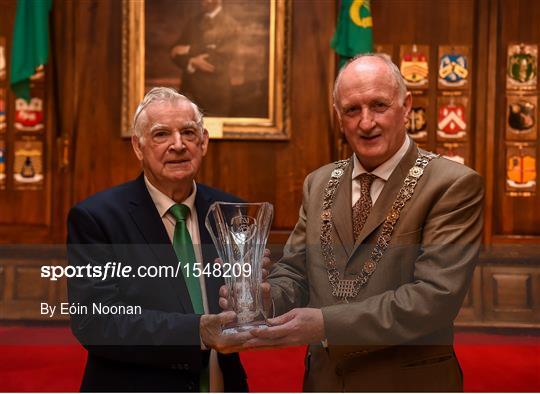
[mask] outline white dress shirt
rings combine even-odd
[[[156,188],[145,176],[144,178],[147,189],[156,207],[164,225],[168,236],[172,244],[173,242],[176,220],[169,210],[176,202]],[[197,213],[195,206],[195,198],[197,190],[196,182],[193,182],[193,188],[191,194],[181,203],[189,207],[190,213],[186,221],[186,225],[188,229],[192,242],[195,254],[196,262],[200,264],[201,270],[204,265],[202,254]],[[210,392],[223,392],[223,378],[217,358],[217,354],[215,350],[211,350],[209,365],[210,371]],[[205,315],[209,313],[208,303],[205,285],[204,274],[199,277]],[[203,350],[205,345],[202,345]]]
[[[374,205],[389,178],[399,163],[406,153],[410,145],[410,139],[406,135],[405,140],[399,150],[389,159],[380,165],[370,173],[378,177],[374,179],[370,191],[372,203]],[[352,184],[352,190],[351,207],[355,204],[360,197],[361,193],[360,181],[359,181],[358,176],[367,172],[362,165],[354,153],[353,158]]]

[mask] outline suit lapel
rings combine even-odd
[[[335,200],[331,209],[334,226],[346,254],[349,258],[353,250],[354,242],[352,231],[352,183],[351,179],[353,166],[351,159],[340,179],[339,185],[335,195]]]
[[[144,183],[144,178],[142,175],[136,180],[137,188],[131,200],[129,212],[138,229],[141,233],[152,251],[156,257],[156,264],[176,267],[178,263],[177,258],[160,216],[148,192]],[[182,304],[183,308],[186,313],[194,313],[188,291],[183,276],[179,275],[179,277],[161,278],[161,280],[169,285],[173,290]]]
[[[354,252],[363,241],[375,230],[382,224],[390,210],[393,203],[409,170],[414,164],[418,154],[418,150],[416,144],[411,140],[410,145],[405,155],[400,162],[389,178],[374,205],[369,216],[354,245]]]

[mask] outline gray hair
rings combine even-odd
[[[203,115],[198,106],[185,96],[179,93],[174,89],[166,87],[154,87],[147,93],[139,104],[135,112],[133,119],[132,134],[138,137],[140,142],[142,143],[144,139],[141,117],[144,118],[144,116],[141,116],[148,106],[155,102],[166,103],[188,102],[193,108],[195,115],[195,122],[200,133],[202,135],[204,130],[203,121]]]
[[[397,65],[392,62],[391,58],[387,54],[381,53],[367,53],[365,54],[360,54],[351,59],[342,67],[337,76],[334,84],[333,95],[333,100],[335,105],[337,105],[338,88],[341,81],[342,75],[345,69],[349,67],[353,63],[360,59],[367,58],[371,57],[381,59],[387,66],[394,80],[396,89],[400,100],[403,101],[405,98],[407,92],[407,88],[405,82],[401,73]]]

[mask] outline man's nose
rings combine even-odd
[[[361,112],[361,117],[360,117],[358,125],[359,129],[364,131],[370,130],[375,126],[374,117],[372,111],[368,108],[363,108]]]
[[[170,147],[176,150],[182,150],[185,146],[183,143],[182,136],[180,132],[173,132],[171,136],[172,139]]]

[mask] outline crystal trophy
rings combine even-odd
[[[206,217],[205,223],[222,262],[222,272],[229,291],[228,301],[230,309],[235,312],[237,317],[236,321],[225,327],[223,331],[226,335],[248,330],[253,328],[266,326],[266,318],[263,306],[260,285],[262,281],[262,260],[273,217],[273,206],[269,203],[237,203],[215,202],[211,206]]]

